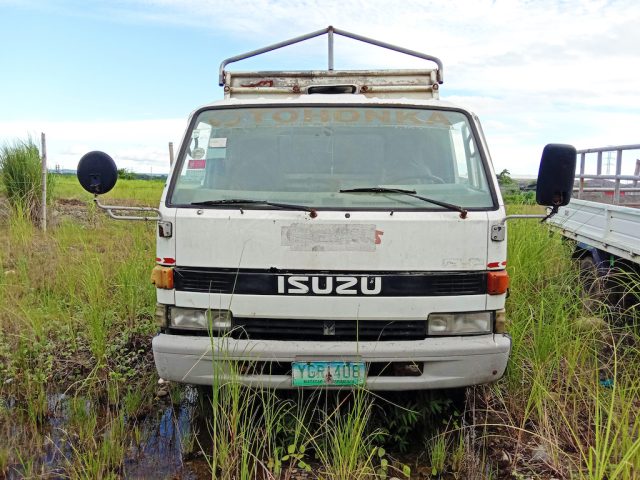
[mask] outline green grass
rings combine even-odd
[[[11,425],[25,429],[21,434],[8,436],[10,454],[3,461],[3,465],[24,465],[18,469],[25,475],[45,467],[40,464],[46,439],[41,435],[53,413],[46,394],[67,391],[74,397],[90,399],[93,406],[108,402],[118,403],[123,396],[122,411],[131,414],[135,406],[138,411],[148,406],[153,394],[149,395],[148,379],[155,377],[149,358],[150,337],[154,330],[153,315],[155,292],[147,277],[154,263],[154,231],[151,225],[113,222],[100,215],[87,222],[78,223],[73,217],[64,217],[45,234],[36,229],[26,216],[13,213],[0,234],[0,399],[14,399],[15,405],[11,411]],[[115,439],[122,437],[119,424],[113,424],[117,430],[96,425],[96,410],[86,419],[77,410],[75,417],[81,419],[66,426],[79,438],[70,442],[73,451],[70,463],[57,465],[74,478],[106,478],[121,467],[124,452]],[[144,403],[126,394],[127,386],[135,376],[137,391],[147,399]],[[141,343],[144,351],[140,353],[136,344]]]
[[[0,148],[0,181],[3,191],[12,207],[21,216],[26,216],[34,222],[39,218],[42,201],[42,164],[38,147],[31,138],[24,140],[17,140],[12,143],[7,143]],[[50,173],[47,177],[47,204],[52,197],[55,186],[54,178]]]
[[[570,245],[537,221],[520,220],[509,223],[509,271],[512,281],[507,307],[513,350],[506,376],[494,385],[469,389],[466,411],[454,416],[446,405],[415,395],[411,413],[360,390],[350,395],[284,397],[273,392],[242,388],[234,377],[241,365],[228,364],[231,377],[218,376],[204,408],[205,427],[180,431],[183,454],[202,454],[208,463],[208,476],[219,478],[286,478],[296,469],[310,469],[321,478],[403,478],[409,471],[463,478],[501,478],[515,471],[517,476],[632,480],[640,474],[640,384],[640,340],[637,326],[606,323],[584,309]],[[155,234],[151,224],[114,221],[92,208],[91,196],[81,191],[73,176],[57,179],[57,207],[73,206],[81,215],[63,215],[45,235],[34,227],[25,211],[15,210],[0,227],[0,438],[0,477],[10,471],[17,476],[59,476],[73,478],[118,478],[126,475],[127,458],[132,462],[146,435],[141,423],[153,410],[157,377],[149,356],[156,294],[148,278],[155,259]],[[161,181],[121,180],[107,198],[127,204],[156,205],[161,193]],[[444,415],[444,422],[422,431],[410,444],[419,450],[406,460],[398,461],[400,435],[413,435],[409,424]],[[66,423],[54,430],[68,450],[51,465],[41,463],[52,432],[50,421],[61,416]],[[51,404],[49,393],[67,393],[65,408]],[[639,290],[638,278],[619,276],[625,288]],[[179,398],[183,389],[173,386],[171,397]],[[13,398],[11,408],[2,403]],[[76,206],[69,199],[81,200]]]
[[[519,449],[526,451],[525,440],[532,440],[547,452],[545,459],[549,470],[560,474],[592,479],[607,478],[633,479],[640,465],[640,420],[633,413],[640,401],[640,388],[637,379],[640,363],[640,339],[633,323],[615,328],[603,321],[594,321],[583,308],[576,268],[571,259],[571,245],[563,241],[558,234],[550,234],[550,228],[520,221],[509,224],[509,270],[512,282],[507,308],[514,348],[506,378],[493,388],[494,410],[504,409],[508,414],[501,414],[505,427],[518,430]],[[629,282],[627,287],[632,290],[637,286]]]
[[[100,196],[101,202],[107,204],[110,200],[123,201],[127,203],[138,205],[145,205],[157,207],[165,182],[164,180],[148,180],[126,179],[119,179],[116,184],[113,190],[104,195]],[[72,199],[84,201],[89,201],[93,199],[93,195],[83,190],[79,187],[77,178],[73,175],[55,175],[56,188],[55,199]]]

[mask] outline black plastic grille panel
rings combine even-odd
[[[233,338],[244,339],[319,341],[357,341],[417,340],[426,338],[427,330],[427,320],[409,321],[367,320],[338,320],[334,321],[310,319],[274,319],[252,318],[234,318],[234,327],[231,335]]]
[[[345,276],[356,278],[359,285],[363,276],[369,280],[380,276],[381,290],[376,296],[446,296],[477,295],[486,294],[486,271],[460,272],[320,272],[298,271],[212,269],[192,267],[176,267],[174,271],[175,290],[191,292],[256,295],[279,295],[278,278],[283,276],[285,282],[290,275],[303,276],[309,279],[318,277],[322,286],[326,285],[327,278],[335,279]],[[340,294],[334,290],[324,296],[337,296]],[[308,293],[296,295],[318,295],[310,289]]]

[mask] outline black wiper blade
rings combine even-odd
[[[262,201],[247,199],[218,199],[214,200],[207,200],[195,202],[191,202],[191,205],[228,205],[251,204],[262,204]]]
[[[315,209],[307,206],[284,203],[272,202],[264,200],[246,199],[218,199],[216,200],[208,200],[195,202],[191,202],[191,205],[213,206],[218,205],[228,205],[232,206],[235,205],[239,206],[248,205],[264,205],[282,209],[299,210],[311,212],[315,212]]]
[[[396,189],[381,187],[361,187],[363,188],[358,188],[342,189],[338,191],[341,193],[397,193],[414,194],[418,193],[414,190],[402,189]]]
[[[445,202],[417,195],[415,190],[399,189],[380,187],[361,187],[363,188],[342,189],[338,191],[341,193],[395,193],[407,195],[429,203],[437,205],[447,209],[460,212],[460,217],[464,219],[467,217],[468,211],[462,207]]]

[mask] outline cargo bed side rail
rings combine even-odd
[[[580,159],[579,164],[579,174],[575,176],[579,179],[578,185],[574,187],[574,192],[577,192],[577,198],[584,199],[585,197],[584,192],[612,192],[612,204],[621,204],[621,192],[628,192],[640,199],[640,188],[638,184],[640,180],[640,159],[636,159],[634,175],[622,174],[622,169],[623,151],[640,150],[640,144],[632,144],[630,145],[623,145],[584,149],[577,151]],[[608,155],[615,154],[615,174],[602,174],[603,160],[603,153],[607,153]],[[597,154],[596,174],[585,174],[586,166],[586,156],[593,153]],[[589,185],[594,181],[601,181],[602,185]],[[585,180],[591,180],[592,182],[585,182]],[[604,184],[609,182],[609,186]]]
[[[549,219],[549,223],[559,228],[563,235],[576,241],[640,264],[640,209],[576,199],[572,199],[568,205],[560,208],[559,214]]]

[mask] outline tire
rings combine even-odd
[[[596,263],[591,255],[587,255],[579,259],[579,276],[581,287],[581,296],[583,305],[588,312],[594,314],[601,312],[602,308],[607,300],[605,285],[605,279],[599,273]]]

